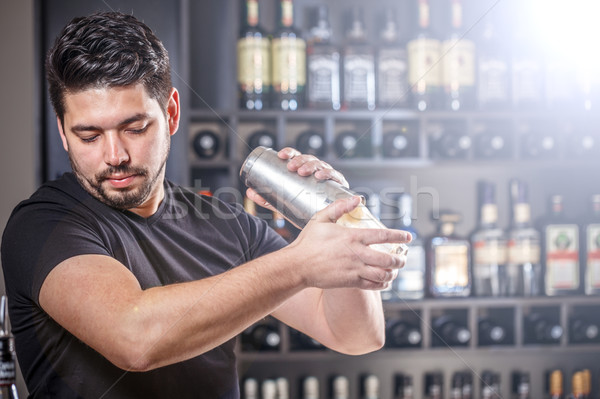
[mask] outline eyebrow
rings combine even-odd
[[[138,113],[118,123],[118,126],[124,126],[134,122],[150,119],[152,117],[146,113]],[[79,124],[72,126],[70,130],[75,133],[83,132],[88,131],[101,131],[103,130],[100,126],[90,125]]]

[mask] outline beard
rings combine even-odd
[[[93,176],[85,176],[73,158],[70,152],[68,154],[72,169],[77,179],[84,189],[94,197],[105,204],[113,208],[121,210],[126,210],[138,207],[146,201],[156,187],[158,180],[163,175],[170,148],[170,140],[167,140],[159,166],[154,172],[144,167],[135,167],[128,164],[124,164],[116,166],[110,166],[105,170]],[[116,174],[129,175],[135,175],[142,178],[142,182],[138,186],[107,190],[103,184],[111,176]],[[161,178],[160,184],[163,183]]]

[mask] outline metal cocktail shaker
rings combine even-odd
[[[301,176],[287,169],[287,160],[280,159],[274,150],[259,146],[251,152],[241,167],[240,176],[245,185],[252,188],[274,207],[288,220],[300,228],[304,228],[313,216],[328,205],[338,199],[351,197],[357,194],[333,180],[319,180],[312,176]],[[364,228],[387,228],[372,215],[366,207],[363,202],[357,208],[340,218],[337,223],[347,227]],[[405,244],[384,243],[371,245],[372,248],[389,253],[405,254],[408,250]]]

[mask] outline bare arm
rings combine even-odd
[[[302,234],[296,242],[288,247],[245,264],[220,275],[196,281],[142,290],[134,276],[121,264],[110,257],[94,255],[77,256],[64,261],[51,271],[41,287],[40,302],[44,310],[61,325],[119,367],[132,370],[147,370],[188,359],[210,350],[238,334],[255,321],[271,313],[295,295],[310,287],[324,289],[337,288],[380,289],[393,277],[388,272],[380,273],[381,269],[369,265],[377,265],[389,270],[402,266],[404,259],[372,250],[367,245],[377,242],[404,242],[407,234],[396,230],[378,231],[342,228],[330,221],[357,206],[357,198],[337,201],[319,215]],[[323,302],[323,310],[328,308],[328,299]]]

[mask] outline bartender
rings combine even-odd
[[[64,28],[48,54],[46,64],[49,93],[56,115],[60,137],[73,171],[40,187],[30,198],[20,203],[12,214],[2,238],[2,260],[18,359],[32,398],[239,398],[233,339],[246,328],[269,314],[336,351],[356,355],[380,349],[384,342],[384,320],[379,290],[386,288],[406,261],[403,255],[386,254],[369,248],[370,243],[408,243],[411,234],[396,230],[350,229],[334,222],[359,204],[359,197],[338,200],[317,214],[289,246],[263,221],[245,213],[241,207],[196,194],[165,179],[165,166],[172,136],[177,131],[180,118],[180,96],[171,83],[169,60],[165,48],[146,25],[130,15],[110,12],[74,19]],[[346,183],[342,176],[322,161],[287,148],[278,153],[293,173]],[[251,189],[246,194],[261,206],[266,202]]]

